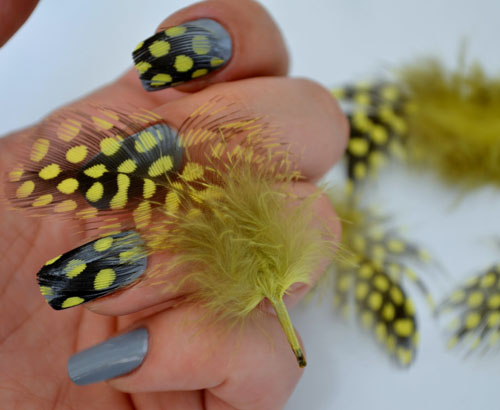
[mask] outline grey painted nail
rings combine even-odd
[[[129,373],[141,365],[147,353],[149,336],[146,328],[140,328],[113,338],[74,355],[68,361],[68,370],[69,376],[74,383],[78,385],[85,385],[111,379]]]
[[[232,41],[227,31],[216,21],[209,19],[199,19],[166,29],[141,42],[132,53],[135,64],[140,76],[143,87],[148,91],[154,91],[175,86],[206,75],[224,66],[232,56]]]

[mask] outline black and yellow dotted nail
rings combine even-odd
[[[69,308],[109,294],[131,283],[144,273],[147,263],[147,257],[143,241],[135,231],[127,231],[118,234],[107,236],[83,245],[48,261],[38,273],[37,277],[41,292],[51,307],[57,310]]]
[[[226,30],[216,21],[209,19],[200,19],[166,29],[138,44],[133,53],[133,58],[144,88],[148,91],[155,91],[175,86],[206,75],[213,71],[218,69],[225,65],[232,56],[232,41]]]

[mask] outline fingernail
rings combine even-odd
[[[57,310],[69,308],[112,293],[130,284],[143,274],[147,265],[147,255],[141,238],[135,231],[127,231],[109,236],[90,242],[49,261],[44,266],[38,273],[37,277],[41,292],[51,307]]]
[[[133,52],[133,58],[143,86],[148,91],[154,91],[176,86],[197,78],[204,76],[224,66],[232,56],[232,41],[227,31],[216,21],[209,19],[199,19],[166,29],[157,33],[139,44]]]
[[[146,328],[140,328],[124,334],[110,339],[104,342],[76,354],[71,357],[68,362],[68,372],[69,376],[74,383],[78,385],[85,385],[107,380],[124,375],[139,367],[142,363],[148,350],[148,342],[149,336]]]

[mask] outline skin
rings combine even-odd
[[[160,293],[157,288],[144,286],[134,287],[86,305],[62,311],[54,311],[43,301],[34,275],[49,258],[67,251],[89,240],[83,222],[48,218],[31,218],[22,213],[9,210],[4,198],[0,197],[0,259],[2,267],[0,278],[0,362],[6,371],[0,372],[0,401],[7,408],[68,409],[251,409],[278,409],[283,407],[302,374],[296,362],[276,317],[263,309],[242,325],[228,330],[222,326],[201,321],[205,313],[201,307],[176,303],[180,295],[173,293]],[[283,40],[275,24],[265,10],[254,1],[211,0],[188,7],[169,17],[159,27],[166,27],[203,17],[216,19],[223,24],[232,36],[234,44],[233,58],[224,69],[178,88],[148,94],[143,89],[133,68],[115,82],[72,104],[85,111],[89,100],[117,107],[121,101],[133,101],[138,106],[155,111],[176,127],[193,111],[211,97],[223,95],[241,101],[254,112],[269,115],[282,132],[283,138],[299,156],[299,166],[307,180],[294,187],[297,193],[311,192],[315,181],[341,157],[347,138],[347,124],[338,107],[327,91],[312,81],[286,78],[288,59]],[[138,326],[147,326],[150,336],[149,350],[144,363],[130,374],[110,381],[82,387],[74,385],[67,375],[66,366],[68,357],[83,349]],[[30,132],[26,129],[0,140],[0,174],[4,175],[14,164],[16,151]],[[328,221],[333,234],[340,235],[340,228],[329,202],[322,196],[315,203],[318,218]],[[14,2],[17,27],[29,15],[31,6]],[[297,286],[286,303],[293,306],[307,290],[306,286]],[[0,44],[7,40],[12,31],[1,33]],[[264,43],[266,50],[256,50],[252,45]]]

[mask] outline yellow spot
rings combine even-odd
[[[88,176],[96,179],[101,177],[104,173],[109,172],[104,164],[96,164],[84,170],[84,174]]]
[[[355,291],[356,298],[357,300],[361,300],[365,298],[369,291],[369,287],[367,283],[363,282],[361,282],[357,284]]]
[[[79,305],[80,304],[84,302],[84,299],[80,297],[68,297],[62,304],[61,306],[64,310],[64,308],[68,308]]]
[[[166,55],[170,50],[170,43],[166,41],[161,40],[157,40],[150,45],[149,48],[150,53],[155,57],[162,57]]]
[[[489,298],[488,303],[488,307],[492,309],[496,309],[500,308],[500,294],[496,293]]]
[[[175,26],[167,29],[164,32],[167,36],[172,37],[178,36],[184,34],[186,30],[186,27],[179,26]]]
[[[477,276],[475,276],[468,279],[465,284],[468,288],[474,287],[479,281],[479,277]]]
[[[361,162],[359,162],[355,164],[354,169],[354,175],[356,179],[360,180],[365,178],[367,173],[367,169],[365,164]]]
[[[65,200],[55,205],[54,210],[55,212],[59,213],[72,211],[76,209],[77,207],[77,203],[73,200]]]
[[[79,184],[77,180],[74,178],[69,178],[60,182],[57,186],[57,188],[61,193],[66,194],[71,194],[75,192],[78,188]]]
[[[203,166],[197,163],[193,162],[188,162],[184,168],[182,172],[181,178],[189,182],[189,181],[193,181],[202,177],[204,173],[204,169]]]
[[[167,212],[172,213],[176,212],[179,207],[181,201],[179,196],[177,192],[171,191],[167,193],[165,201],[165,207],[167,211]]]
[[[406,299],[405,304],[405,309],[408,315],[414,315],[415,312],[415,308],[413,303],[410,299]]]
[[[69,149],[66,153],[66,158],[68,162],[74,163],[78,163],[82,161],[86,158],[87,154],[87,147],[83,145],[78,145],[80,146],[75,146]]]
[[[387,349],[391,354],[395,349],[396,345],[396,341],[394,336],[393,335],[389,335],[387,338],[386,345]]]
[[[397,335],[401,337],[408,337],[412,334],[414,330],[414,326],[412,321],[409,319],[399,319],[394,322],[394,330]]]
[[[103,186],[100,182],[96,182],[87,190],[86,194],[86,198],[91,202],[96,202],[102,199],[104,190]]]
[[[451,338],[450,338],[449,342],[448,340],[447,348],[450,349],[454,347],[459,341],[459,338],[455,336]]]
[[[396,305],[400,305],[402,304],[404,300],[404,296],[401,290],[398,288],[394,286],[393,286],[390,291],[390,293],[392,300]]]
[[[364,132],[368,132],[372,129],[373,125],[372,121],[369,119],[364,111],[358,110],[353,113],[353,115],[352,120],[355,127]]]
[[[144,42],[142,41],[135,47],[134,51],[136,51],[140,49],[144,44]]]
[[[107,250],[112,246],[114,239],[110,236],[97,240],[94,244],[94,249],[99,252],[102,252]]]
[[[359,276],[362,278],[367,279],[371,278],[374,273],[374,271],[373,267],[366,263],[362,265],[359,270]]]
[[[132,173],[137,169],[137,165],[135,161],[131,159],[127,159],[120,164],[117,169],[119,173],[125,173],[127,174]]]
[[[30,155],[30,160],[35,162],[39,162],[40,161],[45,157],[48,152],[50,144],[50,141],[46,139],[40,138],[34,142]]]
[[[370,94],[363,92],[356,94],[354,100],[356,104],[363,106],[369,106],[371,102]]]
[[[357,157],[361,157],[365,156],[368,152],[369,147],[368,142],[368,141],[362,138],[351,138],[349,141],[349,147],[348,145],[349,152],[353,155]]]
[[[52,194],[45,194],[35,199],[33,203],[32,204],[33,207],[39,207],[47,205],[51,203],[53,199],[53,198]]]
[[[404,242],[400,240],[393,239],[388,241],[387,246],[390,251],[394,253],[401,253],[405,251],[405,244]]]
[[[364,251],[366,247],[366,242],[365,238],[361,235],[355,235],[353,239],[353,248],[359,252],[364,252]]]
[[[393,102],[397,100],[399,96],[399,90],[396,86],[392,85],[387,85],[382,88],[381,92],[380,92],[383,99]]]
[[[120,144],[115,138],[109,137],[108,138],[104,138],[100,143],[100,147],[103,154],[107,156],[110,156],[116,153],[120,148]]]
[[[483,302],[484,298],[483,294],[479,291],[475,291],[470,294],[467,300],[467,304],[471,307],[473,308],[477,307]]]
[[[52,296],[53,294],[53,289],[47,286],[40,286],[40,290],[42,295],[45,296]]]
[[[137,228],[142,228],[146,227],[150,223],[151,217],[151,205],[149,201],[142,201],[137,207],[134,211],[133,215],[135,224]]]
[[[144,179],[143,193],[143,197],[146,199],[148,199],[154,196],[156,189],[156,185],[152,180],[148,179]]]
[[[213,57],[210,61],[211,68],[212,67],[217,67],[221,65],[225,62],[225,60],[217,57]]]
[[[33,181],[25,181],[17,188],[16,193],[16,197],[19,199],[25,198],[27,197],[34,191],[35,185]]]
[[[346,90],[343,88],[335,88],[330,91],[333,97],[337,99],[344,99],[346,95]]]
[[[159,73],[152,77],[151,80],[150,84],[152,87],[161,86],[171,82],[173,80],[172,79],[171,75],[164,73]]]
[[[495,327],[497,327],[500,323],[500,312],[496,311],[491,313],[490,312],[488,319],[488,326],[492,328]]]
[[[151,69],[151,64],[143,61],[138,63],[135,66],[138,71],[140,74],[144,74],[150,67]]]
[[[374,260],[378,262],[383,262],[386,257],[386,252],[383,246],[381,245],[375,245],[372,250],[372,255]]]
[[[390,303],[386,303],[384,306],[382,313],[383,318],[387,321],[389,322],[393,320],[395,316],[395,310],[394,306]]]
[[[404,348],[399,348],[397,351],[397,355],[398,359],[403,365],[407,365],[411,363],[412,359],[412,351]]]
[[[173,164],[172,157],[170,156],[162,156],[151,164],[148,170],[148,175],[151,177],[156,177],[163,174],[167,173],[169,171],[173,168]]]
[[[208,70],[206,69],[197,69],[199,70],[194,71],[191,76],[193,78],[198,78],[207,74],[208,72]]]
[[[453,292],[450,296],[449,300],[453,303],[460,303],[465,300],[466,295],[464,291],[460,289]]]
[[[481,320],[481,315],[477,312],[472,312],[468,314],[465,321],[465,327],[468,329],[472,329],[476,327],[480,322]]]
[[[67,277],[71,279],[74,278],[80,274],[85,270],[87,266],[85,262],[79,259],[75,259],[68,262],[64,270],[65,273]]]
[[[176,56],[174,65],[175,69],[179,72],[185,72],[189,70],[193,67],[194,63],[192,59],[188,56],[184,55],[180,55]]]
[[[89,208],[80,211],[76,213],[76,215],[78,218],[85,219],[95,218],[97,216],[98,212],[99,211],[95,208]]]
[[[361,320],[362,326],[366,329],[370,328],[373,324],[373,315],[372,313],[368,311],[364,311],[361,315]]]
[[[378,323],[376,327],[375,332],[377,339],[381,342],[387,341],[386,340],[387,334],[387,330],[386,325],[382,323]]]
[[[386,156],[382,153],[378,151],[375,151],[370,154],[369,159],[371,165],[375,168],[379,168],[387,164],[387,160]]]
[[[374,126],[370,133],[371,139],[375,144],[380,145],[386,144],[388,140],[388,137],[387,130],[383,127],[379,125],[375,125],[377,126]]]
[[[382,295],[378,292],[372,292],[369,297],[368,300],[368,304],[372,310],[377,311],[379,310],[382,304],[383,300]]]
[[[55,178],[60,174],[61,170],[60,166],[57,164],[53,163],[53,164],[48,165],[43,168],[39,171],[39,177],[42,179],[47,180]]]
[[[142,250],[137,247],[135,247],[130,250],[119,253],[120,263],[125,264],[129,264],[136,261],[141,258],[142,258],[143,254]]]
[[[117,179],[118,191],[113,197],[110,202],[110,207],[114,210],[118,209],[122,209],[126,206],[128,199],[128,189],[130,185],[130,177],[124,174],[118,174]]]
[[[496,275],[493,273],[488,273],[487,275],[482,278],[480,282],[480,286],[484,288],[489,288],[493,286],[496,281]]]
[[[210,50],[210,43],[207,37],[203,35],[197,35],[193,37],[192,42],[192,48],[195,53],[199,55],[203,55],[207,54]]]
[[[95,125],[98,130],[104,129],[102,130],[108,130],[112,128],[113,126],[113,124],[101,118],[94,116],[91,117],[91,118]]]
[[[55,258],[51,259],[50,260],[46,262],[44,266],[46,266],[50,265],[54,263],[61,258],[62,255],[58,255],[60,256],[56,256]]]
[[[100,290],[108,288],[115,281],[116,275],[114,270],[110,268],[105,268],[107,269],[101,269],[97,274],[94,280],[94,289],[96,290]]]
[[[137,139],[135,142],[135,148],[137,152],[142,153],[149,151],[157,145],[157,141],[155,137],[152,132],[146,131],[144,131],[139,134]]]
[[[351,281],[349,276],[347,275],[343,275],[338,281],[337,285],[337,289],[341,292],[344,293],[348,291],[349,290]]]
[[[19,166],[10,171],[9,176],[9,181],[12,182],[17,182],[21,179],[24,172],[23,168],[20,166]]]
[[[374,279],[374,283],[373,281],[375,288],[376,288],[381,291],[384,292],[388,290],[390,285],[388,280],[385,276],[379,275],[377,275]]]
[[[82,125],[79,121],[72,119],[68,119],[60,124],[57,133],[57,137],[63,141],[68,142],[75,138],[81,130]]]

